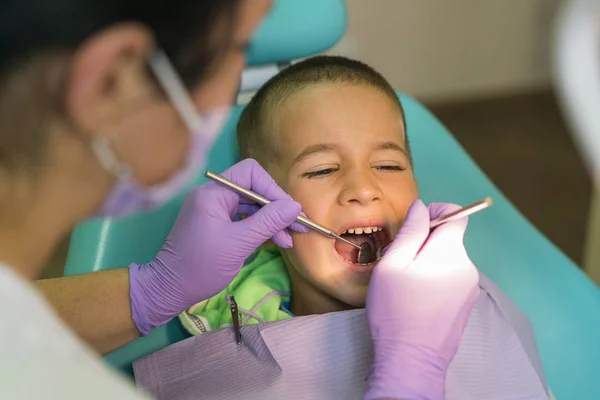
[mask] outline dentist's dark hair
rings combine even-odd
[[[98,32],[115,24],[127,22],[139,23],[147,27],[155,36],[158,44],[167,54],[186,85],[194,85],[202,79],[218,56],[218,52],[227,47],[225,43],[215,43],[216,39],[223,41],[232,40],[238,0],[3,0],[0,4],[0,116],[11,116],[15,107],[20,107],[24,113],[33,111],[20,106],[24,104],[41,104],[60,112],[64,100],[57,95],[63,88],[67,68],[54,68],[58,59],[67,60],[86,39]],[[21,166],[38,167],[45,137],[41,119],[23,114],[12,118],[4,119],[0,139],[0,168],[9,171]],[[215,38],[216,25],[226,33]],[[40,85],[32,94],[30,89],[34,83]]]
[[[146,26],[155,34],[159,46],[164,49],[186,81],[197,79],[213,58],[219,46],[208,46],[217,21],[222,22],[219,17],[228,16],[231,28],[238,0],[3,0],[0,4],[0,75],[3,79],[7,71],[23,64],[33,56],[40,53],[73,51],[90,36],[103,29],[120,22],[138,22]]]

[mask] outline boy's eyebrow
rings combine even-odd
[[[383,142],[379,143],[376,147],[377,150],[393,150],[399,152],[403,154],[407,157],[409,157],[407,150],[397,143],[390,141],[386,141],[388,142]]]
[[[335,150],[338,146],[331,144],[327,144],[317,144],[306,147],[303,151],[298,154],[295,158],[292,165],[296,164],[313,154],[321,152],[325,152]]]

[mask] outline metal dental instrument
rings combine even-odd
[[[367,264],[373,262],[375,259],[372,249],[368,243],[364,243],[360,245],[354,243],[341,237],[331,230],[321,225],[316,223],[301,215],[295,220],[299,223],[328,237],[330,237],[343,242],[352,246],[359,250],[358,259],[358,263]],[[271,201],[260,195],[252,191],[242,187],[230,181],[222,176],[211,171],[206,171],[205,176],[210,179],[223,185],[243,196],[261,205],[269,204]]]
[[[242,344],[242,339],[240,321],[238,310],[238,306],[235,300],[233,295],[226,295],[226,299],[230,307],[232,318],[232,322],[234,330],[235,337],[236,343],[238,345]]]
[[[436,219],[430,222],[430,230],[444,223],[460,219],[480,211],[491,206],[493,202],[489,196],[484,199],[467,206]]]

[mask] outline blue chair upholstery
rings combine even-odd
[[[270,15],[254,36],[248,52],[248,64],[252,66],[273,63],[286,62],[319,53],[328,49],[338,42],[347,27],[345,0],[275,0],[273,4]]]
[[[471,218],[465,241],[474,263],[517,303],[532,320],[548,382],[558,399],[600,399],[600,385],[596,384],[596,365],[600,364],[600,314],[600,291],[574,264],[542,235],[518,212],[469,157],[444,126],[423,106],[412,98],[400,95],[405,111],[421,196],[425,202],[440,201],[467,204],[487,196],[493,196],[494,206]],[[124,220],[93,220],[80,225],[73,234],[66,270],[69,275],[126,266],[132,261],[141,262],[149,260],[156,254],[174,221],[182,200],[181,196],[160,210],[136,215]],[[117,368],[128,371],[133,360],[187,337],[177,322],[172,322],[108,355],[105,360]],[[221,172],[238,160],[234,126],[243,107],[236,106],[227,125],[210,154],[207,168]],[[303,6],[343,13],[343,1],[303,0]],[[273,14],[286,15],[292,25],[299,2],[280,0],[275,6]],[[310,29],[322,28],[328,19],[316,11],[302,23],[311,22]],[[321,30],[319,34],[327,36],[327,43],[332,44],[346,25],[336,16],[337,26],[334,33]],[[271,40],[268,32],[269,20],[258,34],[258,40]],[[268,53],[257,48],[252,50],[256,60],[266,61]],[[287,57],[299,57],[299,53],[284,53],[289,49],[284,45],[281,50]],[[272,25],[288,29],[297,29],[281,22]],[[314,17],[323,22],[314,25]],[[278,55],[269,60],[282,60]],[[204,178],[199,178],[196,183],[202,183]]]

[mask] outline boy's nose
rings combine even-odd
[[[367,205],[373,202],[379,202],[382,198],[382,193],[377,182],[374,181],[373,178],[365,175],[353,174],[347,177],[347,182],[340,195],[340,203],[344,205],[350,204]]]

